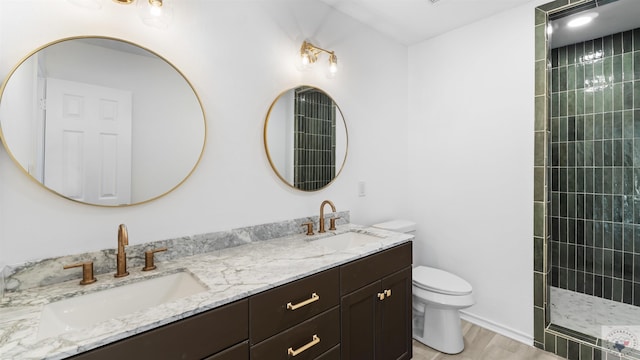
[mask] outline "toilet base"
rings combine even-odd
[[[413,338],[422,343],[438,351],[449,354],[458,354],[464,350],[464,339],[463,341],[461,322],[458,308],[449,309],[432,306],[424,306],[424,314],[414,314],[413,319]]]

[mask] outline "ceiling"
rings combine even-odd
[[[479,20],[535,0],[438,0],[434,3],[430,0],[320,0],[325,3],[387,35],[399,42],[406,45],[412,45]],[[622,31],[640,27],[640,0],[620,0],[613,3],[603,5],[587,11],[604,11],[608,8],[611,10],[600,15],[593,23],[592,30],[587,31],[584,27],[577,31],[568,32],[559,30],[563,26],[560,19],[554,24],[559,27],[552,39],[567,44],[578,42]]]
[[[553,31],[551,37],[551,48],[555,48],[588,40],[633,29],[640,27],[640,1],[636,0],[619,0],[589,9],[585,9],[576,14],[572,14],[550,22]],[[572,20],[587,13],[596,13],[597,17],[590,22],[587,26],[576,28],[568,28],[567,23]]]
[[[325,3],[387,35],[405,45],[412,45],[454,29],[526,3],[532,0],[439,0],[434,3],[430,0],[320,0]]]

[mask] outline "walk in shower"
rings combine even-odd
[[[636,12],[637,23],[616,24],[615,32],[595,35],[584,32],[586,38],[568,43],[563,34],[551,33],[550,79],[548,183],[550,200],[548,212],[548,224],[550,230],[548,264],[551,273],[548,278],[550,323],[590,338],[605,339],[603,346],[632,355],[640,351],[640,3],[635,0],[614,1],[596,1],[583,9],[561,12],[550,18],[551,30],[564,29],[564,25],[578,16],[593,14],[593,4],[603,8],[599,16],[608,16],[605,8]],[[577,28],[560,31],[582,31]]]

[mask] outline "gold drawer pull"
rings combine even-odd
[[[320,298],[316,293],[312,293],[311,298],[301,302],[294,305],[291,302],[287,303],[287,309],[291,310],[295,310],[299,308],[319,300]]]
[[[288,352],[287,350],[288,355],[292,356],[296,356],[314,346],[320,342],[320,338],[316,335],[314,334],[312,338],[312,341],[301,347],[295,350],[292,349],[294,348],[288,348]]]
[[[386,296],[387,297],[391,297],[391,289],[386,289],[388,290],[384,290],[384,292]]]
[[[385,294],[384,292],[382,293],[378,293],[377,295],[379,299],[380,300],[384,300],[385,298]]]

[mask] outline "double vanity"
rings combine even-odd
[[[333,231],[315,235],[292,234],[171,260],[156,259],[157,269],[148,272],[130,265],[128,277],[115,278],[112,273],[98,275],[94,284],[79,285],[80,269],[76,280],[10,292],[0,302],[0,357],[11,359],[58,359],[70,357],[82,359],[144,358],[237,360],[248,359],[411,359],[411,235],[343,223]]]
[[[320,216],[129,246],[125,228],[120,228],[117,248],[35,262],[17,266],[8,277],[5,296],[0,299],[0,359],[199,359],[222,360],[333,359],[402,360],[411,358],[411,269],[413,236],[349,224],[348,213],[339,214],[331,201],[323,201]],[[183,74],[161,56],[127,41],[104,37],[76,37],[57,40],[30,53],[9,75],[0,95],[4,99],[21,99],[0,106],[0,139],[17,165],[48,190],[78,203],[118,207],[150,202],[174,190],[188,178],[202,158],[207,124],[200,98]],[[346,122],[337,104],[324,90],[303,84],[283,92],[273,101],[264,124],[265,155],[278,178],[295,191],[316,191],[328,187],[340,173],[347,157],[348,139]],[[100,123],[103,112],[119,120],[121,132],[104,140],[102,132],[81,128],[82,123]],[[102,100],[100,107],[87,105],[82,117],[75,112],[94,98]],[[329,205],[333,213],[325,233],[324,205]],[[102,157],[113,159],[114,166],[100,166]],[[122,63],[139,64],[140,68],[122,67]],[[98,186],[92,179],[111,179]],[[108,144],[101,149],[107,156],[96,150],[96,144]],[[131,164],[145,164],[131,173]],[[138,81],[143,72],[151,81]],[[45,111],[32,105],[47,103]],[[179,148],[182,158],[176,158],[175,148]],[[146,166],[160,163],[161,169]]]

